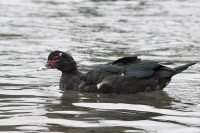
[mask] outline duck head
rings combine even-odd
[[[70,54],[60,51],[56,51],[58,50],[51,52],[48,57],[47,63],[46,63],[45,67],[41,68],[37,69],[39,70],[52,69],[57,69],[63,72],[64,73],[72,73],[77,71],[77,65],[73,58]]]

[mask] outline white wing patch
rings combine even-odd
[[[97,89],[101,89],[99,88],[101,87],[103,83],[102,82],[98,84],[97,85]]]

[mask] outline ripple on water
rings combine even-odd
[[[200,133],[200,104],[199,71],[200,65],[196,64],[183,73],[173,77],[172,81],[164,90],[165,93],[157,92],[137,94],[133,95],[99,94],[91,94],[67,91],[65,92],[60,91],[58,86],[61,73],[54,70],[40,72],[36,72],[37,68],[44,65],[49,52],[56,50],[61,50],[69,52],[76,60],[80,69],[85,72],[98,64],[105,63],[123,56],[138,55],[143,59],[151,59],[164,62],[171,62],[172,67],[176,61],[179,65],[189,62],[195,62],[199,63],[200,52],[199,42],[200,0],[184,1],[168,0],[162,1],[150,0],[152,1],[102,0],[58,0],[54,1],[50,0],[1,0],[0,17],[0,93],[0,132],[10,133],[35,132],[51,132],[53,133],[62,132],[88,133],[93,132],[100,133],[105,132],[157,132],[166,133],[170,132],[193,133]]]
[[[173,116],[173,115],[177,116],[181,116],[196,117],[200,117],[200,113],[198,112],[186,112],[173,110],[165,109],[158,109],[154,107],[145,105],[140,105],[126,104],[122,103],[124,104],[118,103],[115,104],[111,103],[73,103],[73,105],[83,107],[99,109],[114,110],[126,110],[143,111],[147,112],[158,113],[164,115],[169,115]]]

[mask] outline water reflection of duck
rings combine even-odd
[[[55,68],[61,71],[62,75],[60,81],[60,88],[64,90],[75,90],[83,92],[111,93],[134,93],[148,91],[161,90],[167,86],[173,76],[185,70],[190,66],[196,63],[191,63],[174,68],[170,68],[163,65],[157,62],[148,60],[142,60],[137,58],[137,56],[129,57],[125,57],[114,61],[104,65],[101,65],[91,70],[86,74],[80,73],[77,67],[77,65],[72,56],[64,52],[60,51],[54,51],[49,54],[47,63],[45,68],[51,68],[51,69]]]
[[[151,93],[124,94],[106,94],[78,93],[74,91],[68,90],[63,93],[62,97],[60,98],[60,102],[55,104],[51,104],[47,106],[48,110],[55,110],[47,115],[50,118],[56,118],[82,120],[88,120],[92,121],[97,122],[96,120],[102,119],[107,120],[111,119],[122,120],[138,120],[149,119],[161,115],[160,109],[173,110],[173,105],[180,102],[171,97],[163,91],[155,91]],[[152,110],[147,110],[150,108]],[[164,114],[164,110],[162,110]]]

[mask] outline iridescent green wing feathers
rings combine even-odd
[[[100,66],[93,69],[88,72],[86,76],[86,80],[88,84],[96,84],[100,82],[105,78],[111,75],[118,75],[123,73],[124,71],[123,69],[125,68],[122,66],[120,66],[107,64],[106,65]]]
[[[93,69],[87,73],[86,79],[88,84],[96,84],[100,82],[105,78],[111,75],[120,75],[129,76],[133,76],[139,79],[140,78],[146,78],[152,76],[154,73],[154,69],[155,69],[161,66],[160,64],[154,61],[150,61],[146,60],[142,61],[135,56],[133,57],[125,57],[109,63],[108,64],[99,66]]]
[[[181,72],[188,68],[190,66],[196,63],[191,63],[181,66],[175,68],[171,68],[164,66],[159,63],[155,61],[145,60],[140,60],[135,56],[133,57],[124,57],[104,65],[99,66],[93,69],[86,74],[86,83],[89,84],[97,84],[99,83],[105,78],[112,75],[116,75],[131,76],[137,78],[137,79],[148,78],[152,77],[158,79],[169,79],[176,74]]]

